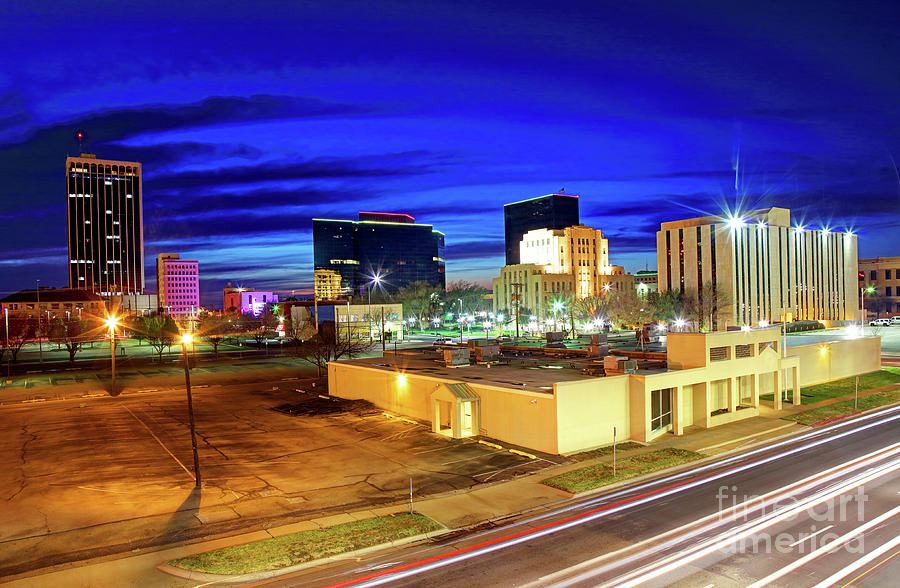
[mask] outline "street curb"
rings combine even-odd
[[[235,584],[263,580],[272,578],[332,562],[336,562],[392,547],[397,547],[425,539],[430,539],[458,531],[454,529],[450,529],[436,521],[442,529],[364,548],[306,562],[292,566],[240,575],[231,575],[217,574],[188,570],[170,565],[166,562],[156,565],[157,569],[170,575],[190,580],[213,583],[222,583]]]

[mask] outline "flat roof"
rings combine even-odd
[[[509,359],[510,365],[494,363],[490,366],[474,364],[468,366],[448,367],[436,358],[438,353],[424,348],[417,354],[389,355],[384,357],[364,358],[340,361],[334,363],[347,364],[410,375],[420,375],[473,385],[483,385],[537,393],[552,394],[554,383],[601,379],[605,377],[581,373],[586,367],[602,367],[604,357],[578,358],[557,358],[550,356],[517,356],[505,355],[504,360]],[[667,371],[663,369],[640,369],[636,375],[645,375]]]

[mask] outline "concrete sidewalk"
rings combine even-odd
[[[171,559],[267,538],[379,515],[409,510],[408,503],[404,502],[376,509],[353,511],[216,539],[165,546],[158,549],[110,556],[86,562],[76,562],[42,570],[40,575],[28,577],[24,574],[6,579],[16,587],[104,585],[167,587],[192,585],[196,583],[162,573],[155,568]],[[569,495],[541,484],[542,480],[571,470],[611,461],[611,455],[552,467],[502,483],[482,485],[472,490],[455,491],[415,501],[414,509],[453,530],[503,518],[570,499]],[[711,429],[694,431],[682,437],[667,436],[651,444],[619,453],[623,457],[667,447],[677,447],[714,455],[760,443],[788,434],[808,429],[803,426],[770,417],[756,417]]]

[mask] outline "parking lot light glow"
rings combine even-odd
[[[759,322],[759,326],[760,328],[764,328],[768,327],[769,324],[767,320],[763,319],[762,318]]]
[[[187,334],[182,335],[181,340],[183,344],[191,344],[193,340],[193,336],[189,333],[185,333]]]

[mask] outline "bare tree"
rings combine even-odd
[[[314,336],[303,342],[297,347],[297,354],[300,359],[316,366],[319,371],[325,369],[328,362],[343,359],[349,359],[370,349],[372,345],[365,340],[336,337],[334,321],[325,321]]]
[[[231,328],[231,323],[228,317],[218,314],[204,313],[199,316],[198,332],[200,337],[212,345],[217,358],[218,356],[218,347],[229,333]]]
[[[711,281],[706,281],[698,291],[686,291],[683,298],[684,309],[688,317],[693,320],[699,331],[706,328],[712,329],[716,317],[726,319],[730,316],[731,300],[727,292],[719,286]]]
[[[652,319],[652,309],[649,303],[638,295],[634,289],[628,288],[624,290],[617,290],[609,294],[608,316],[614,326],[639,327]]]
[[[178,329],[174,319],[170,316],[166,315],[155,318],[148,318],[144,319],[144,332],[149,343],[154,349],[158,355],[159,362],[162,363],[162,354],[164,350],[174,344],[177,339],[178,333]]]
[[[51,324],[48,330],[48,339],[56,344],[64,346],[68,353],[70,362],[73,363],[77,352],[80,351],[88,340],[89,331],[97,326],[90,325],[87,321],[77,317],[71,317],[66,319],[56,318]]]
[[[6,333],[5,321],[1,323],[3,334],[3,343],[9,342],[7,349],[11,356],[14,364],[17,360],[17,356],[19,352],[26,343],[34,338],[37,333],[37,320],[21,317],[8,317],[9,329]]]

